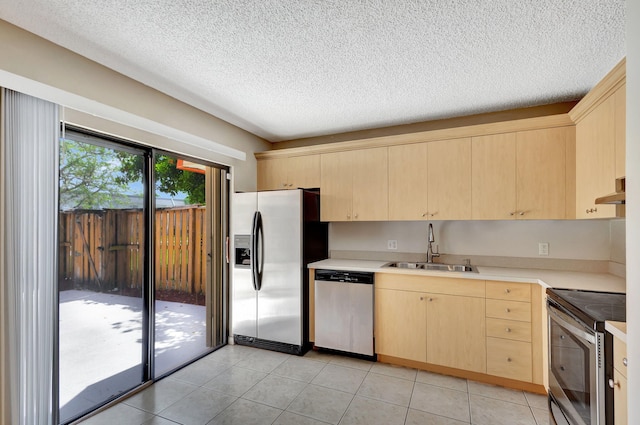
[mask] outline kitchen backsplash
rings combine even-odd
[[[608,220],[519,221],[432,221],[437,245],[441,253],[453,256],[479,256],[489,258],[512,257],[544,260],[549,263],[552,259],[575,260],[586,260],[625,265],[625,219],[620,219]],[[371,252],[374,256],[381,257],[388,255],[390,259],[400,254],[425,254],[427,247],[427,233],[428,222],[339,222],[331,223],[329,228],[330,252]],[[538,243],[548,243],[548,256],[538,255]],[[397,241],[397,250],[388,250],[388,241]]]

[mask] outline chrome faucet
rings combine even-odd
[[[427,263],[433,263],[433,258],[437,258],[441,255],[437,252],[433,252],[432,244],[435,242],[435,239],[433,231],[433,227],[431,223],[429,223],[428,230],[428,238],[427,259]]]

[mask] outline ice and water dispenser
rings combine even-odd
[[[234,268],[250,268],[251,260],[251,235],[234,235],[235,259]]]

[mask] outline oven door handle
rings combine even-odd
[[[559,311],[552,307],[548,309],[550,315],[554,316],[556,320],[560,322],[563,327],[573,334],[591,343],[592,344],[596,344],[596,337],[595,335],[577,327],[568,321],[570,320],[574,321],[567,315]]]

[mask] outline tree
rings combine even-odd
[[[134,172],[133,168],[129,175],[129,180],[124,180],[117,152],[111,149],[95,145],[64,139],[60,141],[60,167],[59,176],[60,204],[63,209],[98,209],[121,206],[127,200],[126,193],[129,188],[129,182],[133,180]],[[141,172],[138,171],[137,181],[140,181]]]
[[[156,190],[174,196],[182,193],[186,194],[185,201],[188,204],[205,204],[205,175],[183,170],[177,168],[177,158],[166,155],[157,155],[155,165]],[[138,170],[142,165],[142,158],[130,156],[121,156],[122,165],[123,179],[127,181],[134,179]]]
[[[139,208],[142,204],[142,179],[144,167],[144,156],[69,139],[63,139],[60,143],[60,203],[62,209],[94,209],[130,207]],[[176,169],[177,159],[166,155],[158,155],[155,161],[156,191],[174,196],[184,194],[186,204],[205,204],[205,176],[202,174]]]

